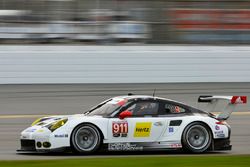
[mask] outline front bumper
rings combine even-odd
[[[37,127],[30,127],[24,130],[21,134],[20,140],[21,148],[20,150],[27,151],[36,151],[40,149],[51,149],[52,146],[51,141],[51,131],[50,131],[46,128],[44,128],[36,126]]]
[[[22,139],[20,140],[21,144],[21,150],[32,151],[36,151],[36,145],[35,140],[26,140]]]
[[[56,150],[61,150],[65,148],[70,146],[69,139],[69,134],[63,129],[59,129],[53,132],[46,128],[37,126],[33,126],[33,127],[28,128],[21,132],[20,142],[21,146],[19,150],[17,151],[28,152],[50,152]]]
[[[71,151],[71,148],[69,147],[64,147],[49,149],[40,149],[42,148],[36,149],[37,145],[35,141],[36,140],[32,140],[22,139],[20,140],[21,144],[21,149],[17,150],[17,152],[33,153],[35,152],[40,153],[56,152],[66,152]]]
[[[230,139],[228,138],[226,139],[215,139],[214,142],[214,149],[212,150],[232,150],[232,145],[230,143]]]

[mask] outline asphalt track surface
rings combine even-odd
[[[70,114],[81,113],[97,103],[102,101],[109,97],[126,94],[130,92],[136,94],[142,94],[151,95],[156,88],[156,95],[162,97],[170,98],[184,102],[200,108],[205,107],[197,103],[197,99],[199,95],[209,95],[213,94],[220,95],[246,95],[250,98],[250,83],[198,83],[194,84],[101,84],[69,85],[0,85],[0,160],[27,159],[36,159],[79,158],[77,157],[83,158],[132,156],[189,156],[191,155],[173,151],[163,152],[131,153],[102,153],[92,156],[83,156],[68,154],[17,154],[16,151],[19,147],[19,136],[21,131],[30,125],[33,120],[44,115]],[[215,152],[211,152],[203,155],[221,155],[244,154],[250,154],[250,105],[248,104],[244,106],[238,107],[239,113],[238,111],[233,114],[228,121],[232,128],[232,134],[231,139],[233,147],[233,151]]]

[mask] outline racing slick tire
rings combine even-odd
[[[77,126],[73,131],[71,137],[71,146],[72,146],[74,151],[81,154],[90,154],[96,152],[99,148],[101,144],[101,135],[99,131],[94,125],[88,124],[84,124]]]
[[[184,150],[194,153],[202,153],[208,150],[212,142],[212,136],[210,130],[204,123],[199,122],[195,122],[190,124],[184,129],[182,137],[182,143]]]

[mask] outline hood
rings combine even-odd
[[[57,121],[63,119],[67,118],[68,119],[74,115],[57,115],[55,116],[48,116],[40,118],[39,118],[32,123],[31,126],[36,126],[34,125],[38,126],[47,125]]]
[[[62,115],[48,116],[40,118],[34,121],[31,126],[45,126],[57,121],[64,119],[68,119],[69,120],[80,118],[87,117],[102,117],[100,116],[86,116],[82,114],[75,114],[73,115]]]

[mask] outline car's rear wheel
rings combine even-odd
[[[94,126],[90,124],[84,124],[79,126],[74,129],[71,136],[71,140],[72,146],[76,152],[80,153],[87,154],[93,153],[99,149],[101,142],[101,136],[99,130]]]
[[[209,129],[205,124],[198,122],[194,122],[187,126],[184,131],[182,137],[182,142],[183,146],[187,151],[195,153],[201,153],[207,151],[210,146],[212,141],[212,137],[211,133]]]

